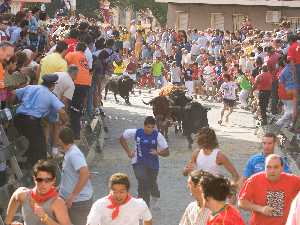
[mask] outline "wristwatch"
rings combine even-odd
[[[40,219],[41,222],[45,224],[47,224],[48,219],[48,215],[45,213]]]

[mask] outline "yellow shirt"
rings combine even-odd
[[[250,54],[254,51],[254,47],[253,46],[249,46],[245,48],[245,51],[248,56],[250,56]]]
[[[41,69],[39,81],[38,84],[42,83],[42,77],[46,74],[51,74],[57,72],[67,72],[67,68],[68,68],[66,60],[62,58],[62,57],[59,53],[55,52],[44,57],[41,61],[40,66],[41,64]]]
[[[114,70],[114,74],[120,75],[124,73],[126,68],[124,62],[123,64],[123,61],[121,65],[118,65],[114,60],[113,64]]]
[[[120,39],[123,41],[129,41],[130,39],[130,34],[129,33],[127,34],[121,34]]]

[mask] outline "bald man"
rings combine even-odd
[[[244,184],[239,196],[239,207],[252,212],[250,221],[250,225],[256,225],[260,224],[269,225],[285,225],[288,215],[291,203],[293,199],[297,194],[300,189],[300,177],[283,172],[283,159],[279,155],[271,154],[266,159],[265,171],[256,174],[250,177]]]

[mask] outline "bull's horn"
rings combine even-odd
[[[146,105],[150,105],[150,102],[146,103],[143,99],[142,102]]]

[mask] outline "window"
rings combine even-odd
[[[220,13],[211,13],[211,28],[215,29],[224,30],[224,14]]]
[[[180,30],[185,30],[185,32],[188,28],[188,24],[189,20],[188,22],[189,17],[188,13],[179,12],[177,17],[178,23],[177,21],[178,27],[177,25],[179,31]]]
[[[266,14],[266,23],[279,23],[281,18],[281,11],[267,11]]]
[[[300,17],[286,17],[284,18],[287,22],[288,20],[291,24],[291,29],[295,31],[296,29],[300,28]]]
[[[241,14],[233,14],[233,30],[235,31],[240,30],[240,29],[242,26],[244,22],[244,21],[248,19],[248,16]]]

